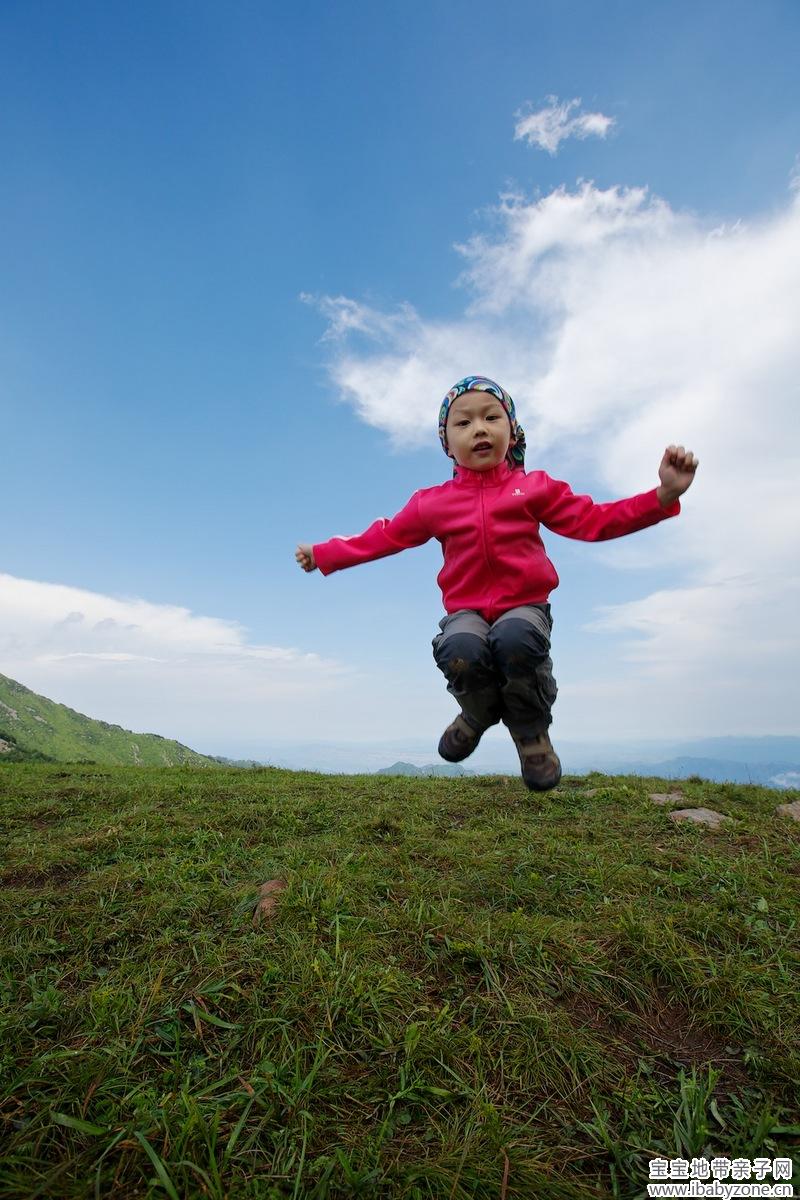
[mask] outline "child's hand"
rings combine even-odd
[[[666,449],[659,468],[659,477],[662,485],[658,490],[659,499],[663,506],[668,506],[687,490],[693,481],[699,461],[690,450],[685,450],[683,446],[670,445]]]
[[[310,572],[316,569],[316,564],[313,553],[313,546],[309,544],[298,544],[295,554],[296,560],[305,572]]]

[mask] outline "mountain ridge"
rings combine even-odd
[[[214,760],[176,741],[151,733],[136,733],[87,716],[38,694],[0,673],[0,762],[35,760],[65,762],[93,762],[106,765],[172,766],[188,764],[197,766],[214,765]]]
[[[458,764],[428,764],[420,766],[400,760],[387,767],[378,769],[375,773],[379,775],[390,775],[427,777],[434,776],[451,777],[474,776],[474,771],[462,767]]]

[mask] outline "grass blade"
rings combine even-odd
[[[178,1194],[174,1186],[163,1162],[143,1135],[137,1131],[135,1136],[142,1146],[150,1159],[162,1184],[170,1197],[170,1200],[179,1200]]]
[[[51,1112],[52,1119],[58,1124],[65,1127],[74,1129],[80,1132],[92,1135],[103,1135],[109,1132],[107,1128],[60,1112]]]

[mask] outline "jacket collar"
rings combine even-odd
[[[459,465],[455,468],[455,483],[476,487],[489,487],[498,486],[506,481],[512,475],[512,470],[507,461],[505,460],[497,466],[485,471],[478,471]]]

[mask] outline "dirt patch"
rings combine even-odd
[[[38,870],[30,867],[20,867],[6,872],[0,876],[0,888],[30,888],[34,889],[65,885],[84,874],[86,869],[81,865],[73,863],[57,863],[48,868]]]
[[[367,838],[371,841],[386,842],[391,842],[396,843],[402,841],[404,836],[401,827],[389,819],[383,818],[369,823],[366,827]]]
[[[446,832],[451,829],[462,827],[465,821],[474,815],[471,811],[457,810],[444,810],[439,813],[435,825],[436,830]]]
[[[119,825],[115,826],[110,826],[105,829],[91,833],[76,836],[69,839],[69,844],[74,847],[79,847],[83,849],[92,849],[104,844],[111,838],[118,837],[122,831],[122,826]]]
[[[621,1008],[611,1011],[599,1002],[585,996],[561,997],[559,1002],[577,1025],[590,1028],[615,1059],[629,1066],[635,1066],[641,1059],[645,1059],[656,1077],[666,1083],[674,1080],[677,1066],[686,1068],[710,1066],[723,1072],[716,1089],[723,1094],[735,1092],[752,1082],[744,1066],[741,1053],[729,1046],[719,1034],[697,1025],[692,1013],[680,1004],[654,997],[645,1014]]]
[[[631,1035],[638,1038],[650,1052],[659,1058],[688,1068],[710,1065],[724,1072],[719,1082],[719,1090],[723,1092],[735,1091],[751,1082],[740,1052],[726,1043],[718,1033],[698,1025],[692,1012],[680,1004],[655,997],[651,1006],[646,1013],[636,1015],[636,1025],[629,1027]]]
[[[710,829],[705,833],[703,845],[705,853],[711,849],[742,858],[746,857],[763,855],[765,838],[753,834],[736,831],[732,833],[726,830],[728,836],[721,830],[717,831]]]
[[[611,1055],[627,1067],[635,1066],[640,1056],[631,1043],[628,1034],[616,1015],[619,1010],[609,1011],[599,1002],[583,995],[560,996],[557,1006],[566,1011],[573,1023],[579,1028],[589,1028],[598,1038]]]
[[[517,776],[500,776],[490,775],[482,776],[464,775],[462,776],[454,776],[428,777],[429,780],[444,784],[449,788],[455,785],[459,785],[460,789],[485,789],[492,791],[503,791],[513,786],[515,787],[519,781]],[[460,798],[465,796],[466,792],[462,790]]]

